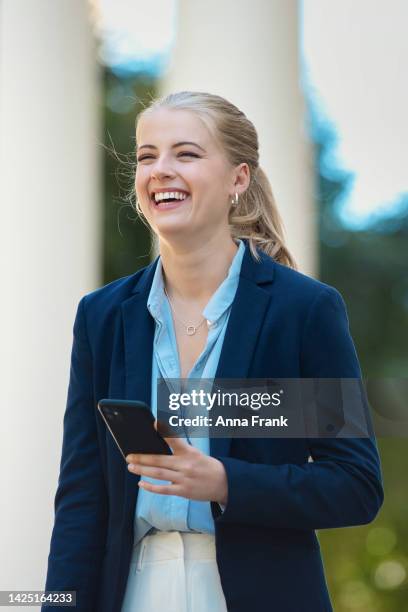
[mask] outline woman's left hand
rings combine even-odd
[[[180,438],[165,438],[164,439],[173,451],[173,455],[147,454],[130,454],[126,456],[129,471],[133,473],[159,480],[169,481],[170,484],[153,484],[141,479],[138,484],[145,490],[165,495],[175,495],[194,500],[215,501],[223,505],[227,505],[228,493],[228,484],[225,469],[221,461],[203,453],[190,445],[184,440]]]

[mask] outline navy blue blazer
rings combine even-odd
[[[133,543],[133,524],[139,477],[130,473],[96,408],[99,398],[138,399],[150,404],[151,373],[154,321],[147,309],[147,299],[158,258],[150,265],[84,296],[79,303],[75,320],[68,396],[65,414],[60,474],[55,499],[55,522],[52,533],[45,589],[50,590],[77,590],[77,610],[83,612],[120,612],[126,584]],[[229,611],[326,612],[332,610],[325,580],[316,529],[333,528],[366,524],[375,518],[384,498],[377,446],[373,438],[337,439],[273,439],[211,439],[211,454],[223,462],[228,480],[228,504],[223,514],[213,502],[217,563]],[[349,328],[344,300],[335,288],[279,264],[260,251],[261,262],[254,261],[247,240],[237,292],[234,300],[215,378],[362,377]]]

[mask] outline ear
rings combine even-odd
[[[238,193],[239,196],[246,191],[249,186],[250,180],[251,178],[249,166],[245,161],[236,167],[235,170],[234,192]]]

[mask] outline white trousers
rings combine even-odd
[[[133,548],[126,590],[121,612],[227,612],[225,598],[222,590],[215,553],[215,536],[208,534],[160,531],[146,536]]]

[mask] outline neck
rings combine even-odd
[[[178,245],[174,246],[166,242],[160,241],[160,253],[162,264],[164,281],[167,293],[172,298],[187,303],[197,303],[205,305],[226,277],[238,247],[230,236],[226,240],[224,236],[221,240],[215,237],[204,244],[200,244],[186,250]]]

